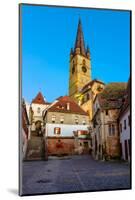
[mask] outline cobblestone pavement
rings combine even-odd
[[[91,191],[121,189],[130,189],[130,168],[129,164],[122,162],[117,161],[112,161],[106,162],[93,160],[90,155],[84,155],[82,156],[74,156],[59,158],[51,158],[47,161],[32,161],[23,163],[23,182],[22,186],[24,195],[30,194],[51,193],[76,192],[83,191]]]

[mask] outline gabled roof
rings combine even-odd
[[[120,108],[123,102],[123,96],[125,95],[127,83],[123,82],[114,82],[116,83],[111,83],[106,85],[104,89],[101,93],[97,95],[99,102],[100,105],[102,109],[111,109]]]
[[[59,101],[57,102],[53,105],[53,106],[48,109],[48,112],[56,112],[67,113],[71,113],[83,115],[88,115],[88,113],[87,113],[75,102],[68,96],[65,96],[61,97],[57,99]]]
[[[93,79],[93,80],[89,82],[83,87],[81,91],[83,92],[92,87],[92,85],[96,82],[104,85],[106,84],[101,81],[96,79]]]
[[[39,92],[36,97],[32,100],[32,103],[39,104],[46,104],[46,103],[43,96],[41,92]]]

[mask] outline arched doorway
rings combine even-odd
[[[37,135],[39,136],[43,136],[42,129],[42,122],[39,120],[35,122],[35,130]]]

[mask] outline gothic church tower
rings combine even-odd
[[[91,70],[90,53],[89,48],[86,49],[85,46],[83,34],[81,22],[80,18],[79,20],[77,34],[74,49],[71,49],[70,56],[70,69],[69,86],[69,96],[75,99],[75,95],[79,93],[84,86],[89,82],[91,81]]]

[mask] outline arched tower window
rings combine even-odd
[[[75,70],[75,64],[73,59],[73,65],[72,70],[72,74],[74,74]]]
[[[85,59],[83,59],[82,64],[82,70],[85,74],[87,72],[86,63]]]
[[[83,59],[82,64],[84,67],[86,64],[86,63],[85,59]]]

